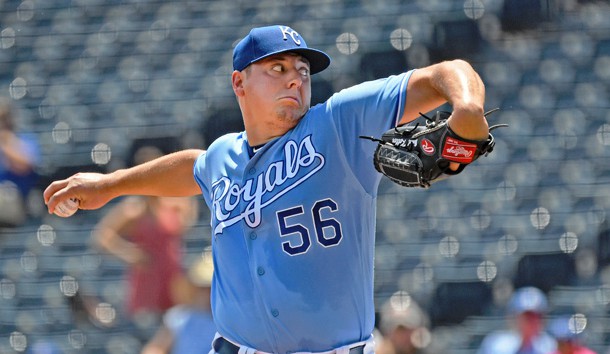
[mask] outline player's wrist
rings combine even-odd
[[[100,192],[107,196],[109,200],[128,194],[138,194],[129,190],[128,186],[131,183],[126,169],[121,169],[110,173],[101,175],[98,184]]]
[[[466,109],[454,110],[447,121],[449,128],[457,135],[462,138],[472,140],[486,140],[489,134],[489,125],[484,115],[483,108],[479,109],[474,107],[470,107]]]

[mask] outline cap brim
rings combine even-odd
[[[330,65],[331,61],[330,57],[325,53],[321,51],[310,48],[305,49],[294,49],[289,51],[297,53],[301,55],[306,58],[309,62],[310,66],[310,72],[312,75],[320,72],[326,69]]]
[[[330,65],[331,61],[330,57],[325,53],[319,50],[310,48],[292,48],[273,52],[268,54],[260,57],[248,64],[248,66],[254,63],[269,57],[275,55],[282,53],[291,52],[297,53],[305,58],[309,61],[311,75],[318,73],[326,69]]]

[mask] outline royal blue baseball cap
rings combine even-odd
[[[287,26],[279,25],[260,27],[252,29],[247,36],[240,41],[234,49],[233,56],[233,66],[234,70],[241,71],[251,64],[269,56],[285,52],[294,52],[300,54],[308,60],[310,65],[310,73],[315,74],[325,69],[330,65],[331,59],[327,54],[320,50],[308,47],[305,41],[298,32]]]
[[[570,325],[571,318],[569,317],[563,316],[558,318],[554,318],[550,323],[548,327],[550,334],[558,340],[567,341],[573,340],[578,338],[579,333],[576,327],[574,329],[574,325]]]

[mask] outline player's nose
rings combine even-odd
[[[290,88],[294,87],[298,88],[302,87],[303,83],[303,79],[302,74],[297,70],[293,70],[295,71],[291,71],[289,78],[288,85]]]

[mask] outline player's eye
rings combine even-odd
[[[276,65],[273,65],[271,69],[274,71],[278,72],[282,72],[283,70],[283,66],[279,64],[274,64]]]
[[[305,68],[303,68],[299,70],[300,74],[305,77],[308,77],[309,75],[309,69]]]

